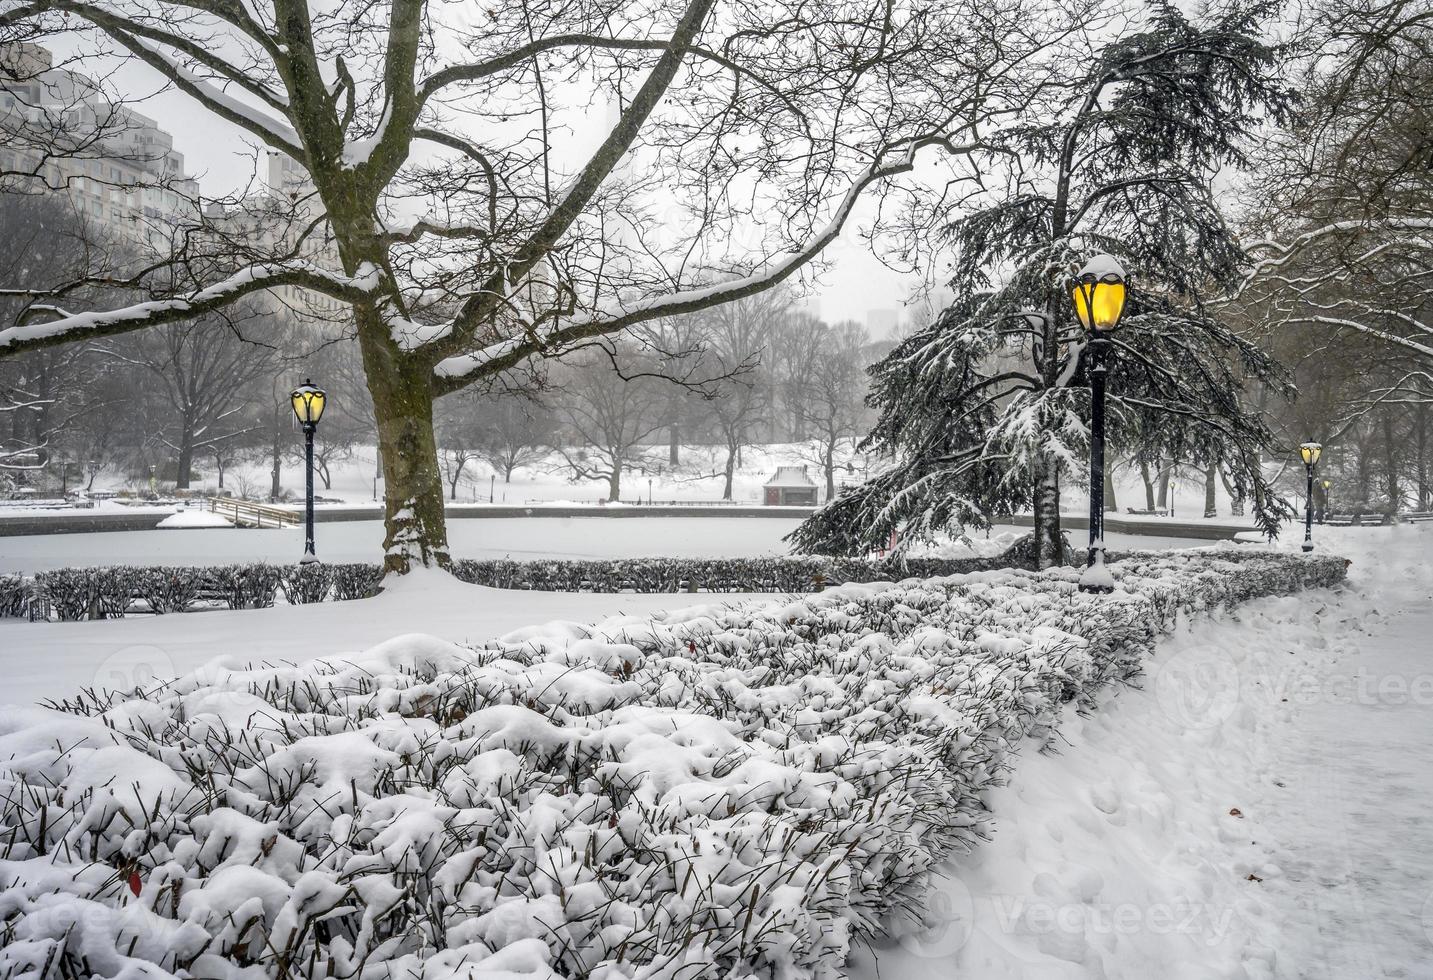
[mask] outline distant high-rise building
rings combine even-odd
[[[899,310],[890,308],[878,308],[867,311],[867,330],[870,337],[874,340],[887,339],[896,335],[900,317]]]
[[[76,212],[100,232],[116,240],[145,243],[166,239],[177,225],[197,218],[198,182],[184,173],[184,156],[173,149],[173,136],[147,116],[110,102],[92,78],[54,65],[51,53],[39,45],[21,42],[0,46],[0,169],[13,189],[64,195]]]

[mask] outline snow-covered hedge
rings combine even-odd
[[[151,613],[182,612],[201,601],[236,608],[268,607],[282,594],[291,604],[362,598],[376,594],[384,577],[380,565],[360,563],[272,566],[259,563],[232,566],[99,567],[63,569],[36,574],[32,584],[15,583],[16,601],[6,602],[7,586],[0,581],[0,615],[69,620],[122,617],[141,601]],[[798,593],[816,591],[830,584],[955,574],[1000,566],[1000,558],[911,559],[899,565],[889,561],[801,556],[757,558],[654,558],[525,562],[509,560],[460,560],[454,563],[454,576],[473,584],[523,590],[668,593],[681,591]]]
[[[1210,552],[1147,557],[1113,567],[1121,588],[1106,598],[1076,593],[1077,570],[984,572],[944,579],[851,585],[790,601],[699,607],[646,620],[618,619],[594,630],[525,630],[474,650],[412,635],[343,661],[251,670],[210,669],[150,691],[0,716],[0,975],[170,978],[634,978],[838,978],[853,938],[913,928],[931,867],[946,853],[975,845],[989,830],[984,791],[1003,779],[1021,742],[1050,738],[1070,700],[1090,705],[1102,686],[1131,676],[1178,612],[1339,582],[1345,566],[1338,558],[1261,554],[1230,561]]]
[[[26,614],[31,596],[31,589],[23,577],[16,575],[0,575],[0,617],[19,617]]]

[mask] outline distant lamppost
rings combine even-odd
[[[1319,523],[1324,524],[1330,507],[1330,493],[1332,484],[1330,479],[1324,478],[1321,483],[1322,490],[1323,492]]]
[[[1300,453],[1305,466],[1307,479],[1305,537],[1302,547],[1303,552],[1309,552],[1313,551],[1312,534],[1312,525],[1314,482],[1314,473],[1322,452],[1322,446],[1318,443],[1308,442],[1300,445]]]
[[[1091,258],[1081,270],[1067,282],[1077,316],[1087,333],[1086,361],[1091,393],[1090,506],[1087,566],[1078,586],[1082,592],[1113,592],[1113,583],[1104,565],[1105,545],[1103,533],[1104,485],[1105,399],[1109,336],[1118,326],[1124,312],[1126,296],[1126,280],[1124,270],[1115,258],[1105,253]]]
[[[306,529],[305,550],[300,562],[307,563],[318,561],[315,553],[314,534],[313,442],[315,430],[325,409],[326,393],[307,378],[304,383],[291,392],[291,404],[296,417],[305,435],[306,445],[305,469],[306,507]]]

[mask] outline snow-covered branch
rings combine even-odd
[[[434,368],[441,386],[449,390],[463,386],[469,379],[509,368],[535,354],[557,350],[582,339],[613,333],[638,323],[715,306],[759,293],[782,283],[819,255],[840,233],[860,197],[872,184],[913,170],[916,154],[927,146],[939,146],[952,155],[972,151],[975,146],[957,145],[945,136],[930,136],[912,141],[900,148],[895,161],[882,163],[878,158],[850,184],[827,224],[796,250],[748,275],[709,285],[653,297],[618,310],[593,314],[564,324],[540,334],[502,339],[476,352],[444,358]]]
[[[359,276],[347,277],[330,273],[307,261],[252,265],[221,281],[183,295],[135,304],[115,310],[71,313],[53,306],[31,305],[19,324],[0,331],[0,356],[73,341],[115,335],[192,318],[207,311],[223,308],[252,293],[283,286],[301,286],[347,301],[370,299],[381,285],[377,267],[367,267]],[[40,314],[53,317],[45,322],[33,322]]]

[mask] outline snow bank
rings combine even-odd
[[[179,511],[160,521],[155,527],[160,529],[181,528],[196,528],[233,527],[233,521],[219,514],[201,510],[186,509]]]
[[[1075,570],[985,572],[942,579],[853,585],[760,606],[695,608],[663,620],[632,618],[595,630],[525,630],[473,650],[426,637],[403,637],[347,660],[243,670],[212,668],[138,695],[80,699],[61,711],[24,711],[0,719],[0,921],[9,944],[0,953],[0,972],[98,976],[530,978],[841,977],[853,938],[913,930],[933,866],[947,853],[975,845],[988,830],[987,792],[1002,783],[1014,753],[1027,738],[1050,739],[1066,705],[1137,673],[1156,636],[1183,612],[1340,580],[1342,560],[1236,551],[1139,557],[1110,567],[1120,588],[1107,598],[1078,594]]]

